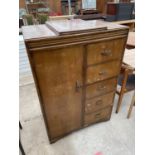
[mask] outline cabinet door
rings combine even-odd
[[[42,102],[43,111],[46,119],[49,136],[50,139],[62,136],[74,130],[81,128],[81,120],[82,104],[81,102],[82,90],[77,90],[76,85],[77,81],[82,82],[83,47],[81,46],[73,46],[54,50],[36,51],[31,54],[33,65],[34,70],[39,89]]]

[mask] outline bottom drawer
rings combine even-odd
[[[102,121],[106,121],[110,119],[112,110],[112,106],[110,106],[106,108],[101,111],[95,112],[94,113],[85,115],[84,122],[84,126],[88,126],[88,125]]]

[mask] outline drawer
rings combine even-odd
[[[115,59],[119,59],[121,58],[124,47],[125,41],[127,41],[123,38],[119,39],[118,39],[107,41],[106,41],[99,43],[95,44],[91,44],[87,46],[87,64],[90,65],[104,62],[110,60]]]
[[[99,81],[107,79],[118,75],[120,71],[120,61],[112,61],[110,62],[94,66],[88,67],[87,70],[87,81],[86,79],[87,84],[89,84]]]
[[[87,86],[86,89],[86,99],[88,99],[92,97],[97,96],[103,95],[103,94],[111,91],[116,90],[117,78],[113,78],[113,79],[106,80],[92,85]]]
[[[106,121],[110,119],[112,110],[112,106],[111,106],[109,107],[108,107],[104,109],[101,111],[95,112],[92,114],[86,114],[84,118],[84,126],[87,126],[93,123],[96,123],[102,121]]]
[[[112,93],[109,93],[105,95],[91,99],[92,100],[86,100],[85,107],[85,113],[88,114],[102,109],[106,107],[114,105],[113,104],[113,100],[115,92],[110,92]]]

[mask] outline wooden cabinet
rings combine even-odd
[[[107,16],[106,20],[109,21],[116,21],[129,20],[134,18],[134,13],[133,15],[134,11],[135,5],[132,1],[132,3],[128,2],[130,3],[122,2],[117,3],[113,2],[109,2],[108,4],[107,2]]]
[[[97,9],[99,12],[100,13],[106,14],[107,4],[108,0],[96,0],[97,8]]]
[[[25,9],[26,5],[25,0],[19,0],[19,7],[20,9],[23,8]]]
[[[123,55],[128,33],[128,29],[127,27],[101,21],[86,21],[78,20],[62,21],[51,21],[44,25],[25,26],[22,28],[28,55],[30,62],[39,98],[42,111],[47,129],[47,131],[50,142],[54,142],[64,136],[74,131],[85,127],[94,123],[106,121],[110,119],[112,110],[114,97],[117,83],[117,77],[119,73]]]

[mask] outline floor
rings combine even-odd
[[[96,124],[86,128],[73,133],[60,140],[53,144],[49,144],[42,115],[41,112],[39,103],[34,84],[32,77],[28,77],[24,80],[20,79],[20,120],[24,129],[20,131],[20,134],[23,146],[27,155],[134,155],[135,149],[135,144],[134,140],[135,136],[135,130],[134,132],[135,125],[134,108],[130,119],[126,119],[128,108],[129,108],[129,104],[131,100],[133,92],[128,93],[124,95],[123,101],[123,105],[121,110],[119,114],[115,114],[116,105],[118,98],[118,96],[115,97],[114,106],[112,116],[110,121]]]

